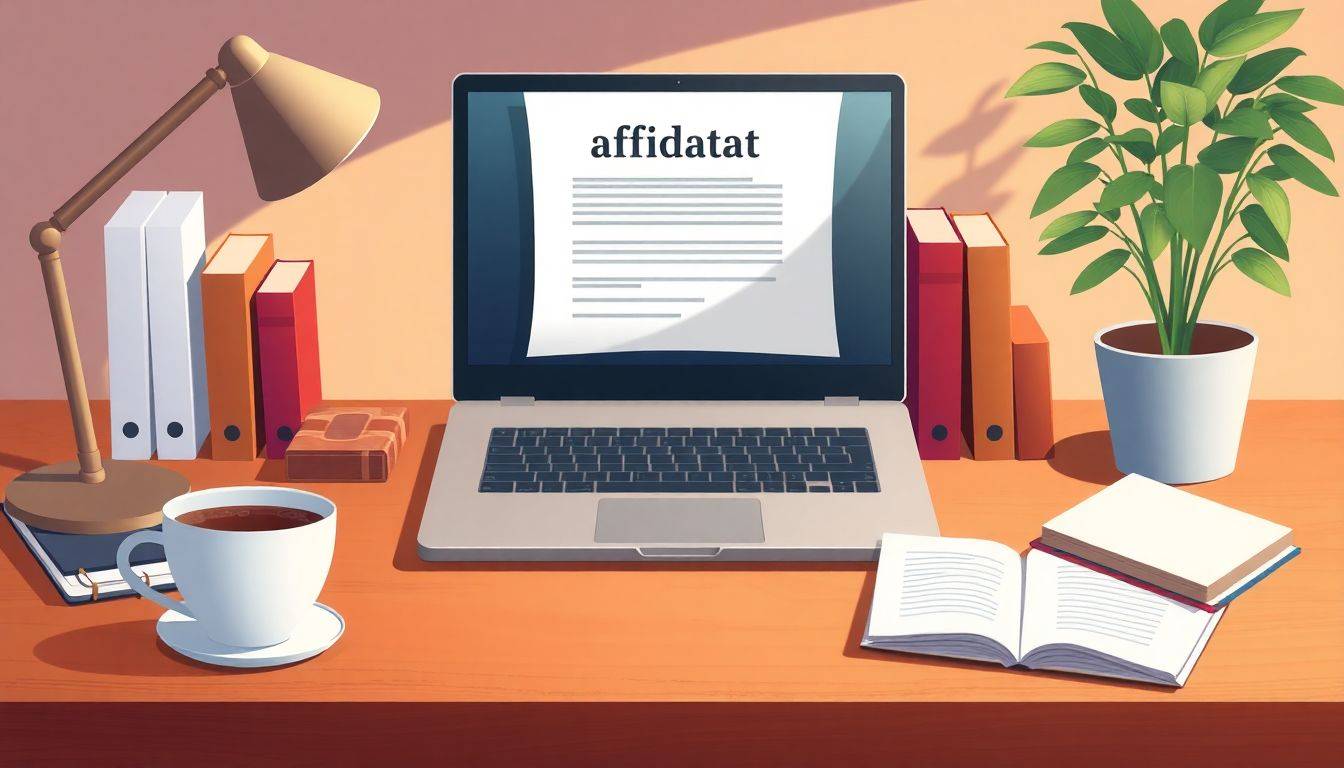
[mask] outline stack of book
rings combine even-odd
[[[1054,442],[1048,340],[1028,307],[1011,305],[1009,245],[988,213],[949,213],[939,207],[907,211],[909,406],[922,459],[958,459],[963,438],[974,459],[1045,459]]]

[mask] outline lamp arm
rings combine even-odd
[[[96,439],[89,402],[59,250],[61,235],[70,225],[163,140],[227,83],[225,71],[215,66],[201,80],[54,213],[49,220],[37,223],[30,232],[30,243],[39,258],[76,440],[81,482],[101,483],[106,476]]]

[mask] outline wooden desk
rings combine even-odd
[[[449,402],[412,403],[410,447],[387,485],[304,485],[337,501],[341,513],[336,556],[322,599],[345,615],[349,628],[337,646],[310,662],[265,672],[224,671],[184,661],[156,641],[153,627],[160,610],[137,598],[67,608],[8,525],[0,533],[0,744],[44,760],[71,734],[155,733],[127,741],[125,759],[140,757],[151,739],[196,739],[201,730],[219,730],[204,754],[226,760],[254,757],[268,744],[319,750],[330,736],[391,726],[399,738],[364,741],[363,749],[432,748],[455,758],[516,756],[531,745],[596,759],[625,747],[645,749],[652,762],[698,754],[753,761],[777,754],[846,758],[983,756],[1002,749],[1088,749],[1092,739],[1128,741],[1125,762],[1197,746],[1204,758],[1246,759],[1246,748],[1344,750],[1344,497],[1344,402],[1256,402],[1249,410],[1237,473],[1189,490],[1292,526],[1305,553],[1232,606],[1184,689],[1179,690],[861,650],[858,645],[873,588],[872,564],[430,565],[416,558],[415,539]],[[931,462],[924,465],[944,535],[989,538],[1024,547],[1046,519],[1116,479],[1100,402],[1060,402],[1057,407],[1058,450],[1050,462]],[[68,457],[72,443],[64,402],[0,403],[0,483],[35,465]],[[174,462],[196,488],[279,481],[277,462]],[[96,403],[102,445],[108,445],[106,403]],[[159,717],[191,724],[191,733],[153,725]]]

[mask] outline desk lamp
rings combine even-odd
[[[147,463],[102,459],[98,447],[59,252],[61,233],[163,140],[218,91],[229,85],[259,198],[268,201],[282,199],[309,187],[339,165],[363,140],[377,117],[381,100],[375,89],[267,51],[248,36],[235,36],[221,47],[218,66],[207,70],[203,78],[49,218],[33,226],[29,240],[40,262],[77,444],[77,459],[32,469],[16,478],[6,489],[6,511],[24,523],[52,531],[84,534],[115,533],[159,524],[163,503],[188,490],[187,480],[176,472]]]

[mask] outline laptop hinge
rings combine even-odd
[[[532,396],[502,396],[499,403],[503,406],[530,406],[535,404],[535,398]]]
[[[859,406],[859,397],[855,396],[826,396],[824,399],[824,405],[831,406]]]

